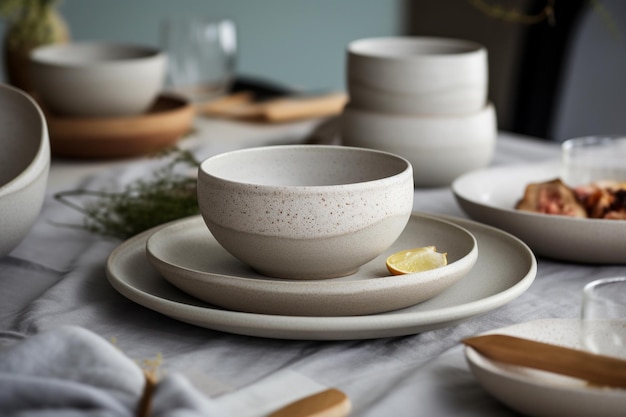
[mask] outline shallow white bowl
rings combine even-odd
[[[31,229],[40,212],[45,194],[50,163],[50,151],[47,127],[43,113],[33,99],[22,91],[0,83],[0,257],[5,256],[17,246]]]
[[[35,92],[47,109],[57,115],[83,117],[100,117],[133,115],[143,113],[152,105],[163,86],[166,68],[166,55],[156,48],[126,44],[116,44],[100,42],[78,42],[43,46],[32,51],[30,57],[30,72]]]
[[[486,358],[470,347],[465,347],[465,357],[473,374],[486,391],[515,411],[524,415],[542,417],[564,416],[573,417],[614,417],[623,416],[626,405],[626,392],[622,389],[594,386],[582,380],[522,367],[506,364]],[[488,332],[515,336],[581,350],[580,321],[575,319],[544,319],[517,324]]]
[[[413,167],[415,187],[429,187],[450,185],[455,178],[463,173],[487,166],[492,161],[497,134],[497,126],[495,110],[492,104],[488,104],[485,108],[476,113],[453,116],[418,116],[396,115],[360,110],[350,105],[345,108],[340,118],[340,134],[343,145],[376,149],[400,155],[410,161]]]
[[[398,238],[408,221],[413,205],[413,181],[411,165],[407,160],[392,154],[373,150],[336,146],[310,145],[287,145],[245,149],[221,154],[203,161],[198,172],[198,198],[200,210],[205,222],[217,241],[233,255],[265,275],[282,278],[301,279],[320,279],[349,275],[384,251]]]
[[[464,174],[454,181],[451,188],[457,202],[466,214],[476,220],[504,230],[523,240],[539,256],[579,263],[604,264],[626,264],[626,220],[617,220],[578,218],[515,210],[516,203],[522,196],[527,185],[531,183],[549,181],[559,177],[560,169],[559,160],[542,163],[489,167]]]
[[[389,37],[356,40],[347,46],[347,84],[351,102],[358,108],[389,113],[412,114],[459,114],[480,111],[487,102],[488,81],[487,52],[484,46],[470,41],[454,39],[421,37]]]

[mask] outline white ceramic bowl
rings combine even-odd
[[[549,181],[559,176],[560,166],[558,161],[551,160],[538,163],[488,167],[464,174],[455,180],[450,187],[458,204],[469,217],[512,234],[524,241],[537,256],[578,263],[618,265],[626,265],[626,221],[618,220],[579,218],[522,211],[515,209],[516,202],[523,196],[527,184]]]
[[[413,182],[411,164],[402,157],[379,151],[338,146],[308,145],[287,145],[254,148],[230,152],[212,157],[202,162],[198,174],[198,202],[203,219],[217,241],[233,255],[262,274],[273,277],[295,279],[321,279],[349,275],[387,249],[400,235],[407,223],[413,206]]]
[[[340,132],[342,143],[349,146],[377,149],[399,155],[410,161],[413,167],[415,187],[449,186],[456,177],[469,171],[487,166],[492,161],[497,134],[496,114],[493,105],[489,104],[477,113],[454,116],[415,116],[386,114],[356,109],[350,105],[345,108],[340,118]]]
[[[144,112],[152,105],[163,86],[167,61],[164,53],[155,48],[133,45],[96,42],[73,43],[42,46],[32,51],[30,57],[30,72],[35,92],[47,109],[57,115],[80,117],[102,117],[136,115]]]
[[[43,113],[33,99],[22,91],[0,83],[0,258],[13,250],[23,239],[30,230],[39,215],[45,194],[50,163],[50,151],[47,127]]]
[[[454,39],[421,37],[389,37],[356,40],[347,46],[347,85],[351,103],[358,108],[388,113],[411,114],[458,114],[476,112],[483,108],[487,103],[488,77],[487,52],[484,46],[470,41]]]

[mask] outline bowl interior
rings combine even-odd
[[[32,60],[41,63],[72,66],[77,65],[112,62],[142,59],[158,55],[160,52],[156,49],[140,46],[103,43],[71,43],[50,46],[39,48],[33,51],[31,56]]]
[[[483,48],[482,46],[476,43],[463,40],[440,38],[394,37],[380,38],[364,39],[356,41],[350,44],[348,48],[350,53],[361,56],[387,58],[402,58],[409,59],[426,56],[435,56],[458,55],[473,53]]]
[[[0,194],[3,188],[25,171],[26,171],[37,155],[41,144],[44,126],[42,117],[34,103],[16,90],[4,87],[0,89],[0,146]]]
[[[201,168],[208,175],[231,182],[270,186],[325,186],[360,183],[388,178],[406,171],[411,166],[405,159],[388,153],[370,150],[336,146],[306,145],[277,146],[249,149],[227,153],[210,158],[202,163]]]

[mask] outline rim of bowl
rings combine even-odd
[[[113,65],[123,63],[138,62],[147,60],[164,58],[165,54],[161,49],[144,45],[109,42],[69,42],[71,43],[47,45],[36,48],[30,52],[30,60],[35,63],[46,65],[68,67],[82,67],[108,65]]]
[[[245,186],[252,185],[265,190],[273,190],[277,189],[286,190],[305,190],[340,189],[346,186],[358,188],[368,188],[374,183],[379,183],[394,182],[400,177],[405,176],[413,178],[413,169],[411,163],[405,158],[399,155],[389,152],[374,149],[364,148],[353,146],[331,145],[295,145],[283,145],[261,146],[257,147],[240,149],[226,152],[212,156],[202,161],[198,169],[198,172],[208,177],[219,180],[225,183],[233,185]],[[209,173],[206,166],[218,159],[226,158],[236,154],[271,151],[285,149],[312,150],[337,150],[341,152],[348,151],[363,153],[374,154],[391,158],[403,163],[402,169],[397,170],[395,173],[364,181],[324,185],[276,185],[252,182],[251,181],[245,182],[229,179]]]
[[[426,58],[441,57],[453,58],[454,57],[466,57],[478,53],[484,52],[487,49],[479,43],[467,40],[454,38],[434,37],[380,37],[376,38],[368,38],[356,40],[349,43],[347,49],[350,54],[356,56],[375,59],[396,60],[418,60]]]
[[[30,184],[34,179],[38,178],[41,173],[49,164],[49,159],[50,151],[48,137],[47,125],[45,121],[45,117],[43,112],[35,100],[30,96],[21,90],[6,84],[0,83],[0,93],[3,91],[10,91],[17,96],[24,100],[29,102],[38,115],[41,127],[39,141],[39,146],[31,161],[28,164],[19,174],[4,184],[0,186],[0,194],[5,195],[15,192]],[[33,169],[38,166],[38,169]]]

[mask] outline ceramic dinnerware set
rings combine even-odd
[[[460,174],[489,165],[493,155],[497,131],[495,109],[487,100],[488,84],[487,51],[484,46],[465,40],[417,37],[392,37],[356,40],[347,46],[347,82],[349,101],[341,117],[341,138],[345,145],[385,150],[407,158],[413,165],[415,187],[447,186]]]
[[[478,257],[477,243],[473,235],[461,227],[444,221],[412,214],[414,193],[411,164],[404,158],[378,150],[332,145],[283,145],[250,148],[218,154],[203,161],[198,170],[197,194],[201,216],[175,221],[152,233],[146,240],[145,249],[147,258],[164,279],[186,293],[209,303],[235,311],[294,316],[339,316],[373,314],[412,306],[435,296],[465,276],[473,267]],[[438,245],[448,253],[449,263],[440,268],[392,277],[384,261],[393,252],[428,245]]]

